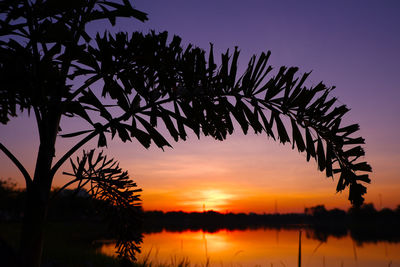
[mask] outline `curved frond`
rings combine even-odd
[[[118,255],[123,258],[135,259],[136,252],[140,252],[140,244],[142,241],[141,227],[142,223],[142,213],[140,196],[139,194],[142,190],[137,187],[136,183],[130,180],[127,172],[123,172],[118,163],[113,159],[109,159],[101,152],[96,155],[94,150],[87,152],[83,151],[82,158],[77,157],[75,162],[71,161],[72,173],[63,173],[74,178],[67,186],[77,183],[77,192],[84,188],[89,196],[97,201],[99,211],[105,219],[109,225],[109,232],[114,234],[114,238],[117,240],[116,247]]]
[[[173,139],[186,139],[186,129],[190,129],[199,137],[201,133],[222,141],[233,132],[233,120],[237,121],[239,126],[246,135],[251,128],[256,134],[263,133],[282,143],[290,143],[301,152],[307,153],[307,160],[314,158],[320,171],[325,171],[328,177],[333,177],[334,173],[341,173],[336,191],[341,191],[350,185],[349,200],[355,205],[362,205],[365,186],[360,183],[369,182],[368,175],[362,172],[371,172],[371,167],[366,163],[356,163],[365,153],[360,145],[364,144],[364,139],[352,136],[360,129],[358,125],[343,126],[342,118],[350,110],[344,105],[337,105],[337,98],[330,96],[333,88],[320,83],[315,86],[305,87],[306,80],[310,73],[298,76],[298,67],[281,67],[275,76],[268,77],[272,69],[268,64],[270,52],[251,58],[245,71],[241,76],[237,77],[239,51],[236,47],[232,55],[228,51],[222,55],[220,67],[216,67],[212,45],[207,60],[205,51],[190,45],[185,49],[181,46],[181,39],[175,35],[168,44],[168,36],[166,32],[158,34],[152,32],[146,35],[136,32],[129,38],[127,34],[119,33],[115,36],[107,34],[96,37],[97,48],[91,48],[100,71],[92,70],[94,75],[100,75],[105,83],[102,89],[102,96],[114,99],[124,115],[120,117],[107,118],[106,112],[100,112],[101,116],[110,122],[104,126],[112,131],[119,131],[114,127],[122,127],[129,132],[131,137],[137,137],[136,131],[140,131],[160,147],[170,144],[157,131],[157,120],[162,121]],[[84,103],[97,107],[94,99],[90,104],[84,93],[80,100]],[[149,143],[138,139],[146,148]],[[121,123],[131,119],[131,125]],[[136,122],[141,122],[142,128]]]

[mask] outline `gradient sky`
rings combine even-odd
[[[360,134],[366,139],[366,159],[373,166],[372,182],[368,187],[366,202],[373,202],[377,208],[394,208],[400,204],[400,179],[399,175],[400,157],[400,119],[400,89],[398,84],[400,55],[400,1],[275,1],[149,1],[142,0],[134,2],[138,9],[148,13],[150,20],[145,23],[129,20],[121,20],[114,29],[103,23],[97,23],[88,27],[91,32],[104,29],[148,32],[151,28],[157,32],[166,30],[182,37],[185,44],[192,43],[207,50],[211,41],[218,53],[239,46],[241,53],[241,69],[245,67],[251,55],[271,50],[272,54],[270,64],[277,69],[282,65],[300,67],[300,74],[313,70],[308,82],[312,86],[323,80],[328,86],[336,86],[333,95],[352,109],[346,118],[347,123],[358,122],[361,126]],[[283,146],[264,136],[244,135],[238,131],[222,143],[205,137],[198,140],[192,134],[187,142],[173,143],[174,148],[163,151],[153,146],[147,150],[135,142],[126,144],[116,141],[110,143],[107,154],[116,158],[143,190],[142,198],[145,209],[200,211],[203,207],[220,211],[247,212],[298,212],[309,206],[324,204],[329,208],[338,207],[346,209],[350,206],[347,200],[348,191],[336,194],[336,179],[326,178],[323,173],[318,172],[316,162],[307,163],[304,155],[292,150],[290,145]],[[0,141],[5,145],[26,165],[28,170],[32,173],[38,145],[35,123],[24,114],[6,126],[0,125]],[[0,178],[14,177],[22,185],[22,177],[4,155],[0,154]],[[57,149],[57,157],[74,142],[60,140]],[[56,186],[62,185],[67,179],[59,173],[54,181]],[[62,121],[62,128],[77,127],[74,121]],[[93,143],[85,148],[95,147]]]

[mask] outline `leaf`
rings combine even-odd
[[[272,67],[270,66],[268,66],[267,70],[264,71],[266,65],[271,54],[271,53],[269,50],[266,55],[263,51],[260,57],[259,61],[259,63],[261,59],[262,65],[263,66],[260,66],[258,73],[255,77],[254,80],[254,84],[253,86],[254,90],[258,88],[263,81],[266,76],[272,69]],[[261,87],[260,89],[253,92],[254,96],[255,95],[259,93],[264,90]],[[258,69],[256,66],[256,70]]]
[[[306,141],[307,145],[306,149],[307,153],[307,162],[308,160],[309,162],[310,156],[314,158],[316,157],[315,147],[314,146],[314,142],[310,132],[307,126],[306,131]]]
[[[262,119],[264,126],[264,128],[268,136],[271,136],[275,141],[275,137],[274,134],[272,130],[272,125],[269,123],[262,110],[259,113]]]
[[[121,123],[116,123],[118,124],[115,124],[116,129],[120,138],[122,142],[131,141],[131,139],[128,133],[127,128],[129,128],[129,126]]]
[[[72,132],[74,133],[64,134],[60,135],[61,137],[66,138],[78,136],[89,132],[93,132],[93,130],[82,130],[84,131]]]
[[[322,113],[326,113],[332,106],[337,100],[336,98],[334,98],[330,99],[330,100],[326,102],[322,105],[324,107],[321,110]]]
[[[77,169],[75,164],[73,162],[72,158],[69,158],[72,169],[74,173],[75,173]]]
[[[328,114],[324,117],[324,121],[326,121],[326,122],[330,121],[336,117],[337,118],[341,118],[339,117],[345,116],[343,115],[349,111],[349,109],[345,106],[347,105],[341,105],[343,106],[335,107],[333,110],[333,111]],[[333,121],[327,126],[329,127],[330,125]]]
[[[84,119],[92,125],[93,125],[93,123],[86,111],[84,106],[83,106],[77,101],[71,101],[73,102],[68,102],[65,104],[65,108],[64,113],[70,113],[75,114]]]
[[[351,169],[357,171],[361,171],[372,172],[372,169],[370,165],[366,162],[362,162],[352,165]]]
[[[238,58],[240,53],[238,49],[238,47],[235,47],[232,60],[231,65],[229,76],[229,80],[228,85],[230,87],[234,87],[235,81],[236,80],[237,68]]]
[[[343,144],[346,145],[350,145],[365,144],[365,139],[361,137],[357,137],[359,138],[348,138],[344,140],[346,141],[343,141]]]
[[[108,7],[113,7],[116,9],[105,13],[106,17],[108,18],[109,16],[116,17],[132,17],[137,19],[143,22],[147,20],[148,20],[147,14],[138,10],[134,9],[131,5],[128,0],[123,0],[124,5],[123,5],[109,1],[104,1],[103,4],[110,6]]]
[[[181,119],[182,117],[180,113],[178,105],[176,101],[175,100],[174,105],[175,112],[178,116],[175,118],[178,126],[178,130],[180,137],[182,140],[186,140],[186,133],[182,119]]]
[[[296,142],[297,146],[299,152],[303,152],[306,149],[304,141],[301,133],[295,121],[296,120],[291,119],[292,128],[293,134],[293,140],[292,147],[294,150],[295,144]]]
[[[242,101],[239,99],[237,99],[237,102],[235,106],[234,106],[228,102],[228,109],[229,109],[236,120],[240,125],[242,129],[244,134],[247,134],[248,130],[248,123],[244,114],[244,112],[241,105],[238,103]]]
[[[349,125],[349,126],[338,129],[337,132],[344,132],[343,136],[347,136],[359,130],[360,128],[358,124],[351,124],[353,125]]]
[[[100,133],[99,134],[98,147],[107,147],[107,141],[104,133],[102,132]]]
[[[171,135],[174,139],[176,141],[180,140],[179,139],[179,135],[169,115],[164,112],[161,112],[161,115],[165,125],[166,125],[167,129]]]
[[[361,206],[363,204],[364,200],[364,198],[362,197],[366,192],[366,187],[360,184],[354,183],[350,185],[349,195],[349,199],[352,204],[357,207]]]
[[[92,47],[89,45],[87,49],[83,46],[75,46],[71,48],[71,52],[72,56],[76,57],[78,62],[88,67],[97,72],[99,72],[100,68],[97,61],[95,56],[98,51],[96,48]]]
[[[329,142],[327,142],[326,161],[326,176],[329,177],[333,177],[332,167],[332,163],[333,149],[332,144]]]
[[[355,156],[356,157],[364,156],[365,154],[365,153],[364,149],[360,146],[355,146],[357,147],[354,147],[344,152],[343,153],[344,156],[347,157]]]
[[[155,128],[151,126],[152,125],[142,118],[138,116],[136,116],[136,117],[145,128],[146,130],[149,134],[151,138],[158,147],[162,148],[165,146],[173,147],[168,143],[168,142]]]
[[[185,116],[181,116],[179,109],[178,110],[178,114],[170,111],[168,111],[168,114],[176,120],[178,127],[178,132],[182,132],[185,134],[184,137],[186,137],[186,132],[184,130],[184,126],[185,126],[191,129],[195,133],[198,138],[200,137],[200,126],[201,122],[205,119],[202,112],[195,112],[201,109],[198,106],[201,104],[197,104],[196,105],[197,101],[193,100],[193,107],[191,107],[188,103],[184,102],[180,102],[179,104]]]
[[[279,138],[281,143],[291,142],[290,141],[290,139],[285,128],[285,127],[282,122],[279,116],[279,114],[273,111],[273,116],[276,122],[278,133]]]
[[[137,109],[141,108],[140,107],[140,103],[141,99],[139,93],[138,95],[137,93],[132,101],[131,105],[134,110]]]
[[[297,67],[292,67],[288,69],[284,77],[284,80],[286,84],[285,88],[284,95],[283,103],[286,105],[288,104],[289,94],[292,88],[293,84],[293,80],[295,72],[299,71]]]
[[[158,109],[153,107],[151,110],[150,115],[150,123],[152,127],[157,127],[157,121]]]
[[[356,176],[356,180],[362,181],[368,183],[372,182],[371,181],[368,174],[364,174],[362,175],[358,175]]]
[[[136,128],[137,129],[131,129],[131,137],[133,137],[137,139],[145,148],[149,148],[151,143],[151,140],[150,135],[145,132],[141,130]]]
[[[338,183],[336,189],[337,192],[340,192],[345,189],[345,184],[344,184],[346,172],[342,172],[338,181]]]
[[[216,69],[216,66],[214,60],[213,48],[213,44],[211,42],[210,44],[209,59],[208,63],[208,67],[207,69],[209,77],[212,77],[215,69]]]
[[[318,136],[317,150],[318,162],[319,170],[322,171],[325,169],[326,165],[325,155],[323,146],[322,141]]]
[[[219,75],[221,78],[223,86],[224,85],[229,85],[230,81],[229,80],[228,70],[229,56],[229,49],[228,49],[225,54],[221,54],[221,66],[219,71]]]
[[[266,92],[265,98],[263,98],[267,101],[271,100],[274,97],[281,92],[284,88],[279,87],[277,84],[286,70],[286,67],[281,67],[277,75],[273,78],[268,81],[262,88],[263,89],[267,89]]]
[[[261,124],[253,113],[246,104],[242,102],[238,102],[238,104],[241,104],[243,110],[251,127],[254,129],[255,133],[261,133],[263,129],[262,125]]]
[[[255,56],[252,56],[248,64],[248,66],[245,72],[240,79],[241,79],[241,89],[243,92],[244,96],[249,97],[253,94],[252,93],[253,86],[251,83],[251,73],[252,75],[255,60]]]
[[[107,120],[110,121],[112,120],[112,116],[111,115],[106,109],[103,104],[94,94],[89,88],[88,91],[82,91],[82,95],[79,99],[80,102],[85,103],[92,106],[97,108],[100,112],[100,115]]]

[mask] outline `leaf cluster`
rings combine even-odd
[[[134,32],[130,38],[124,32],[115,35],[96,36],[97,47],[92,54],[94,65],[90,68],[76,70],[75,75],[81,75],[81,71],[104,77],[102,96],[114,99],[124,115],[114,118],[100,102],[91,91],[80,98],[80,102],[95,107],[100,115],[108,122],[107,126],[113,137],[117,132],[122,141],[130,141],[135,137],[144,147],[149,147],[152,140],[158,147],[171,146],[157,129],[160,120],[175,141],[187,138],[187,129],[193,131],[198,137],[202,134],[211,136],[218,140],[223,140],[234,131],[234,121],[236,121],[245,135],[251,129],[257,134],[262,133],[284,144],[288,142],[300,152],[306,152],[307,161],[314,157],[320,171],[325,171],[327,177],[333,177],[333,173],[340,173],[337,188],[338,193],[350,185],[349,200],[356,205],[362,204],[366,187],[359,182],[371,182],[366,172],[371,172],[371,167],[365,162],[356,162],[366,154],[361,146],[364,142],[364,138],[352,136],[360,129],[357,124],[343,126],[342,119],[349,110],[345,105],[337,105],[337,99],[330,96],[334,87],[329,88],[322,83],[309,87],[304,85],[310,73],[306,73],[297,78],[298,67],[281,67],[275,76],[265,79],[272,69],[268,64],[270,52],[251,58],[245,71],[241,76],[237,77],[239,51],[236,47],[232,55],[228,51],[221,55],[221,66],[216,67],[212,45],[207,59],[204,50],[189,45],[186,49],[182,48],[180,38],[175,35],[168,44],[166,32],[158,34],[152,32],[146,35]],[[104,138],[100,133],[99,146],[105,145]]]
[[[123,258],[127,258],[135,260],[136,253],[141,251],[139,246],[142,241],[141,227],[142,223],[142,215],[141,202],[139,193],[142,191],[129,177],[127,171],[123,172],[118,163],[113,159],[109,159],[101,152],[96,155],[94,149],[88,152],[84,151],[81,158],[77,157],[75,162],[71,160],[72,173],[64,172],[65,175],[74,177],[74,179],[58,191],[59,192],[68,186],[77,183],[76,191],[79,192],[83,187],[91,198],[96,200],[98,210],[103,215],[109,226],[109,230],[117,239],[116,247],[118,255]]]
[[[131,17],[143,21],[147,20],[146,14],[133,8],[129,0],[118,1],[98,0],[39,0],[35,1],[15,0],[5,0],[0,3],[0,80],[2,85],[0,89],[0,122],[6,124],[11,116],[17,116],[17,109],[30,111],[34,107],[37,118],[45,120],[50,106],[55,107],[62,98],[69,98],[71,91],[71,86],[68,82],[68,73],[75,59],[74,55],[87,47],[85,43],[90,42],[91,38],[86,31],[86,25],[101,19],[108,19],[114,25],[117,17]],[[63,107],[62,112],[67,113],[69,107]]]

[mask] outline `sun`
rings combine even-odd
[[[232,195],[222,191],[223,190],[215,189],[208,189],[200,192],[200,194],[201,200],[199,201],[203,206],[203,210],[209,210],[220,211],[224,209],[229,203],[229,200],[232,199]]]
[[[231,209],[232,201],[236,198],[234,194],[225,191],[221,189],[207,188],[201,188],[193,190],[188,190],[181,195],[181,201],[177,203],[178,209],[183,210],[188,212],[195,211],[209,211],[211,210],[219,212],[223,212]]]

